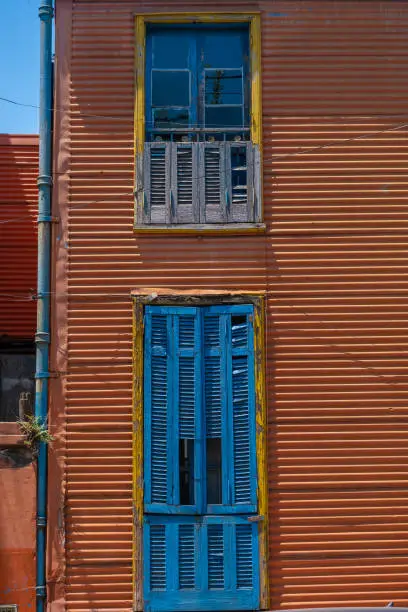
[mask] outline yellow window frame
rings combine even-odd
[[[181,12],[179,13],[153,14],[141,14],[135,15],[135,90],[134,113],[135,181],[136,207],[143,207],[143,199],[141,195],[141,184],[137,174],[141,171],[145,139],[145,103],[146,25],[153,23],[171,24],[218,23],[248,23],[250,36],[250,69],[251,93],[250,130],[251,142],[257,145],[262,154],[262,105],[261,82],[261,22],[260,13],[231,13]],[[263,231],[262,224],[252,224],[252,231]],[[160,231],[150,227],[145,227],[147,231],[153,232]],[[247,229],[251,232],[251,226]],[[238,229],[234,226],[233,231]],[[229,231],[225,226],[224,230]],[[262,169],[260,174],[262,178]]]
[[[267,473],[267,426],[265,372],[265,297],[261,294],[230,292],[215,292],[207,294],[188,292],[174,292],[156,289],[151,291],[143,290],[134,291],[132,295],[133,303],[133,453],[133,578],[134,610],[139,612],[143,611],[143,465],[144,461],[143,446],[143,376],[144,354],[144,305],[151,304],[171,306],[196,305],[201,306],[219,304],[249,304],[254,304],[255,391],[256,419],[256,448],[258,479],[259,545],[260,577],[260,610],[269,610],[268,553],[268,496]]]

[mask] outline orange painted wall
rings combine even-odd
[[[130,610],[132,605],[132,420],[131,290],[149,286],[176,289],[239,289],[264,291],[267,295],[267,365],[270,586],[272,608],[311,606],[408,604],[407,463],[408,401],[407,182],[408,154],[406,102],[408,5],[396,1],[243,0],[171,1],[171,10],[261,11],[262,35],[265,236],[136,236],[133,232],[133,189],[134,13],[169,11],[165,0],[57,0],[57,103],[56,126],[54,213],[62,221],[54,233],[54,282],[52,368],[60,375],[51,381],[51,421],[56,438],[51,464],[49,576],[51,611]]]
[[[36,302],[30,297],[36,292],[37,278],[37,234],[36,217],[37,207],[38,137],[33,135],[18,135],[0,134],[0,341],[17,340],[34,341],[36,322]],[[14,455],[23,444],[17,425],[13,423],[0,423],[0,605],[17,604],[20,612],[27,612],[35,609],[35,495],[36,481],[33,463],[17,468]]]
[[[10,462],[0,457],[0,529],[0,605],[11,604],[17,604],[20,612],[27,612],[35,610],[35,485],[36,481],[34,464],[30,464],[24,467],[10,467]],[[0,424],[0,441],[2,428]]]
[[[0,259],[1,263],[0,278],[0,338],[5,336],[23,339],[30,339],[34,337],[36,322],[36,302],[29,297],[36,293],[37,261],[37,231],[36,216],[37,210],[38,136],[0,134]]]

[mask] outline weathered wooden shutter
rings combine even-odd
[[[200,143],[200,175],[201,179],[200,196],[200,202],[201,222],[209,224],[216,223],[225,223],[227,220],[227,215],[225,155],[225,143]]]
[[[254,188],[253,144],[249,142],[228,142],[226,145],[226,175],[227,203],[227,220],[231,223],[247,223],[255,221],[254,214],[255,195]],[[240,185],[234,184],[234,174],[241,173],[244,179]],[[239,152],[240,164],[237,166],[232,163],[234,152]]]
[[[199,222],[198,178],[198,151],[196,143],[172,143],[171,150],[172,179],[171,183],[172,195],[172,222],[179,224],[189,224]]]
[[[164,225],[170,223],[171,216],[170,205],[170,188],[171,184],[170,161],[171,149],[169,143],[161,142],[150,142],[145,144],[144,153],[144,167],[143,172],[144,178],[143,183],[144,187],[143,200],[143,218],[145,224],[158,224]]]
[[[146,225],[191,224],[199,223],[210,224],[237,223],[250,223],[259,221],[260,213],[260,200],[259,149],[249,142],[198,142],[188,143],[154,142],[145,144],[144,160],[143,221]],[[241,165],[232,163],[234,151],[240,151]],[[241,171],[241,180],[238,185],[234,179]]]
[[[259,606],[259,590],[258,527],[256,523],[251,523],[247,517],[231,516],[205,518],[172,516],[163,517],[147,515],[145,520],[144,537],[144,570],[145,612],[197,611],[224,610],[256,610]]]

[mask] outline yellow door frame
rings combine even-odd
[[[135,291],[132,295],[133,303],[133,511],[134,515],[133,526],[133,575],[134,609],[138,612],[143,611],[143,425],[143,374],[144,352],[144,308],[145,304],[173,306],[194,305],[200,306],[219,304],[254,304],[255,391],[256,399],[256,447],[258,478],[259,545],[260,567],[260,610],[267,610],[269,606],[268,561],[268,498],[267,475],[267,426],[265,372],[265,300],[262,294],[230,292],[215,292],[205,295],[192,292],[171,292],[167,290],[159,291],[155,289],[152,296],[152,292]]]

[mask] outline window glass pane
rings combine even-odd
[[[231,149],[231,173],[232,195],[232,200],[234,204],[245,203],[247,202],[247,171],[246,148],[244,147],[233,146]],[[233,347],[246,346],[245,344],[241,344],[247,332],[246,318],[245,316],[241,317],[236,316],[232,318],[232,339]]]
[[[0,421],[16,421],[19,417],[19,403],[20,397],[26,398],[27,404],[32,406],[35,390],[34,372],[35,372],[35,354],[19,354],[11,353],[0,353]]]
[[[152,105],[157,107],[160,106],[189,106],[190,102],[190,71],[172,71],[152,70]]]
[[[232,70],[219,69],[215,70],[205,70],[205,104],[210,105],[239,104],[243,104],[243,74],[241,70]]]
[[[213,106],[206,107],[205,114],[205,126],[211,128],[228,128],[236,127],[238,128],[243,127],[243,108],[239,106],[237,107],[230,107],[225,105],[217,107]]]
[[[185,126],[188,126],[189,120],[189,114],[188,110],[180,109],[182,110],[172,109],[155,109],[154,112],[154,127],[159,128],[177,128]]]
[[[204,59],[204,68],[215,68],[220,67],[220,62],[224,68],[241,68],[248,55],[248,31],[230,29],[231,30],[222,29],[204,32],[202,38],[202,47],[201,52]]]
[[[194,505],[194,440],[190,439],[179,439],[179,477],[180,499],[180,505]]]
[[[207,442],[206,446],[207,452],[207,504],[222,504],[222,465],[221,442],[221,438],[207,438]]]
[[[152,63],[153,67],[158,68],[187,68],[190,56],[190,39],[185,31],[177,30],[172,28],[172,31],[159,33],[152,35],[152,48],[153,52]]]

